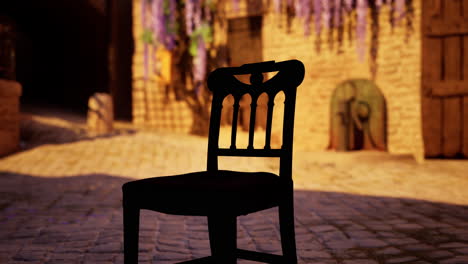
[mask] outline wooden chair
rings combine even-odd
[[[209,74],[208,87],[213,93],[208,144],[207,170],[180,175],[150,178],[129,182],[123,185],[124,239],[124,255],[125,264],[135,264],[138,260],[139,209],[146,209],[169,214],[201,216],[207,216],[211,251],[212,255],[207,257],[181,263],[204,263],[233,264],[239,258],[269,263],[283,263],[292,264],[297,263],[294,224],[292,166],[294,115],[295,111],[296,91],[304,76],[304,66],[300,61],[292,60],[277,63],[273,61],[251,64],[246,64],[240,67],[220,68]],[[277,206],[279,207],[280,232],[283,256],[238,249],[236,243],[236,217]],[[279,175],[265,172],[245,172],[218,170],[218,156],[278,157],[280,161]],[[252,99],[248,147],[244,149],[236,148],[236,134],[240,99],[245,94],[250,94]],[[284,91],[285,99],[282,144],[281,149],[271,149],[270,144],[274,98],[280,91]],[[264,92],[269,96],[264,149],[255,149],[253,145],[257,98]],[[222,148],[218,146],[223,99],[232,94],[234,98],[231,144],[230,148]],[[251,74],[250,85],[238,81],[234,75]],[[263,83],[263,72],[278,72],[275,76]]]

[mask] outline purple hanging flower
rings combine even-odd
[[[295,11],[295,15],[298,17],[303,17],[303,11],[302,7],[303,1],[301,0],[296,0],[294,4]]]
[[[279,13],[281,10],[281,4],[282,0],[275,0],[273,1],[275,12]]]
[[[382,6],[384,1],[382,0],[376,0],[376,7],[379,8]]]
[[[314,14],[315,30],[317,35],[319,35],[321,33],[322,25],[321,21],[322,15],[322,1],[320,0],[314,0]]]
[[[194,84],[194,89],[196,94],[199,94],[201,85],[200,85],[204,80],[206,75],[207,59],[206,41],[210,41],[207,35],[207,27],[212,19],[209,3],[202,4],[202,0],[187,0],[185,17],[186,19],[186,27],[187,33],[190,37],[191,41],[189,50],[193,57],[192,60],[193,64],[192,69]]]
[[[304,18],[304,32],[307,37],[310,33],[311,21],[311,8],[312,10],[311,1],[309,0],[303,0],[305,1],[304,6],[305,11]]]
[[[330,4],[329,0],[322,0],[322,8],[323,24],[326,30],[330,28],[330,14],[331,16],[330,9]]]
[[[210,5],[209,3],[205,3],[204,8],[205,20],[210,22],[212,21],[212,17]],[[208,2],[210,2],[209,0]]]
[[[169,14],[165,15],[168,16],[167,20],[169,24],[169,25],[165,27],[166,35],[166,47],[170,50],[174,49],[175,47],[175,42],[177,33],[176,30],[176,5],[176,0],[168,0],[169,2]]]
[[[395,22],[398,24],[400,20],[404,17],[405,11],[405,0],[395,0],[395,5],[396,17]]]
[[[353,0],[344,0],[344,7],[345,7],[347,12],[350,12],[352,9]]]
[[[240,10],[240,2],[239,4],[240,0],[232,0],[233,8],[234,11],[237,12]]]
[[[186,1],[185,10],[185,17],[186,27],[186,31],[188,35],[191,35],[193,31],[193,22],[195,3],[197,0],[188,0]]]
[[[367,0],[357,0],[357,8],[356,6],[357,18],[356,32],[357,40],[357,50],[358,56],[361,61],[363,61],[365,57],[366,45],[365,40],[366,42],[366,35],[367,15],[368,9]]]
[[[341,25],[342,23],[342,11],[341,0],[335,0],[334,5],[334,16],[333,14],[334,22],[334,26],[337,27]]]
[[[194,0],[193,20],[193,24],[194,30],[202,26],[202,9],[201,0]]]
[[[296,14],[297,17],[301,17],[304,21],[304,33],[306,36],[310,34],[310,29],[311,11],[312,7],[311,4],[311,0],[297,0],[294,6]]]
[[[207,55],[206,47],[205,42],[202,36],[201,35],[198,39],[197,52],[196,56],[194,56],[193,60],[193,64],[194,72],[193,72],[195,84],[195,91],[198,95],[199,91],[199,87],[198,83],[202,82],[205,78],[206,73]]]
[[[153,32],[157,41],[161,43],[164,43],[165,34],[165,17],[163,12],[162,1],[154,0],[152,2],[152,20]]]
[[[142,28],[145,29],[147,25],[146,21],[147,21],[146,15],[147,11],[147,0],[141,0],[141,18]]]

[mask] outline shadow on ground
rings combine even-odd
[[[62,119],[60,124],[52,124],[49,119],[47,123],[42,120],[34,119],[34,117],[29,115],[23,115],[21,120],[20,129],[20,133],[21,149],[29,149],[47,144],[63,144],[86,140],[93,140],[97,138],[108,138],[116,136],[133,134],[136,133],[136,129],[126,128],[116,128],[113,132],[100,135],[92,135],[88,134],[85,123],[68,122],[63,120]]]
[[[468,263],[468,206],[463,206],[412,199],[356,195],[334,192],[295,190],[296,238],[300,263]],[[122,232],[121,185],[130,179],[116,176],[93,174],[62,178],[45,178],[2,171],[0,177],[0,263],[28,261],[39,263],[122,263]],[[171,263],[210,254],[205,218],[167,215],[143,210],[140,233],[140,260],[144,263]],[[280,254],[277,209],[270,209],[258,213],[238,218],[238,247]]]

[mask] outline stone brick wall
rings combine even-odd
[[[148,80],[144,81],[144,46],[141,40],[142,33],[141,18],[141,0],[133,0],[134,7],[133,14],[134,53],[132,71],[132,87],[133,123],[139,126],[151,129],[162,130],[173,132],[189,133],[192,122],[192,113],[184,101],[175,101],[175,95],[172,91],[168,91],[166,84],[171,81],[170,70],[170,58],[166,52],[160,50],[149,53],[153,56],[158,56],[160,63],[158,66],[162,73],[162,77],[155,73],[154,68],[157,66],[152,64],[150,59]]]
[[[389,22],[389,11],[387,7],[382,8],[379,19],[379,55],[377,60],[378,70],[373,80],[370,70],[369,52],[362,63],[357,57],[355,40],[345,37],[342,47],[338,49],[336,41],[332,48],[327,42],[327,38],[322,31],[320,51],[315,50],[316,36],[313,30],[310,36],[304,37],[303,24],[300,19],[292,19],[290,26],[286,26],[286,17],[273,12],[272,8],[265,4],[248,8],[243,1],[238,12],[232,11],[231,1],[226,1],[227,5],[219,8],[219,15],[227,19],[249,15],[263,15],[263,60],[277,60],[300,59],[306,66],[306,75],[303,84],[299,87],[296,116],[295,135],[296,148],[313,151],[327,149],[329,142],[330,116],[330,104],[333,91],[342,82],[353,79],[371,79],[383,93],[386,99],[387,115],[387,148],[390,153],[414,155],[416,159],[421,160],[423,156],[423,147],[421,125],[420,95],[421,75],[421,0],[414,0],[413,32],[407,38],[407,27],[403,25],[392,28]],[[134,123],[166,127],[157,120],[152,119],[160,110],[167,116],[176,111],[188,111],[178,102],[165,100],[166,108],[155,108],[164,102],[161,98],[163,88],[156,85],[157,79],[153,76],[151,82],[155,84],[145,88],[141,80],[142,72],[142,42],[136,41],[136,53],[134,59],[134,85],[133,89],[134,99]],[[216,23],[215,28],[215,45],[226,45],[227,36],[227,23]],[[134,0],[134,29],[135,39],[139,39],[141,32],[139,28],[139,0]],[[152,104],[156,107],[146,111],[143,97],[144,91],[152,91],[153,98],[147,106]],[[370,40],[370,23],[368,23],[367,43],[369,48]],[[189,124],[190,120],[183,119],[184,125]],[[144,116],[149,111],[157,111],[151,114]]]
[[[357,56],[355,42],[345,38],[342,48],[338,50],[336,46],[332,49],[326,42],[326,37],[322,37],[321,52],[316,52],[314,45],[316,38],[314,32],[308,37],[304,37],[302,21],[293,20],[289,34],[284,26],[280,28],[279,24],[285,25],[285,19],[269,11],[264,17],[264,60],[275,60],[279,61],[296,58],[304,62],[306,69],[306,77],[298,92],[295,140],[300,143],[297,147],[313,150],[325,149],[329,144],[330,98],[337,85],[346,80],[355,79],[367,79],[372,80],[369,62],[368,51],[364,62],[360,62]],[[407,154],[413,154],[419,161],[423,156],[423,151],[420,97],[421,75],[421,34],[420,30],[421,16],[421,0],[413,1],[415,13],[413,23],[414,31],[406,38],[406,26],[399,26],[392,28],[389,22],[389,14],[387,6],[382,9],[379,21],[380,26],[379,39],[379,55],[377,61],[378,71],[373,81],[383,93],[386,100],[387,112],[387,148],[390,153]],[[366,44],[370,45],[370,22],[369,24]]]

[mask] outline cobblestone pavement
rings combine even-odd
[[[116,133],[103,137],[88,137],[84,131],[83,121],[43,116],[25,116],[22,129],[23,151],[0,159],[0,263],[123,263],[122,239],[121,185],[128,180],[204,169],[206,157],[206,138],[139,131],[126,124],[117,124]],[[431,160],[418,165],[411,157],[374,152],[335,153],[331,152],[312,153],[296,151],[294,168],[295,186],[296,235],[299,263],[333,263],[356,264],[379,263],[468,263],[468,191],[468,161]],[[175,216],[142,210],[140,233],[140,263],[170,263],[208,255],[209,251],[206,218]],[[277,209],[271,209],[238,218],[238,247],[280,254]],[[278,167],[276,161],[260,159],[255,164],[244,159],[236,160],[228,159],[220,163],[226,168],[275,171]],[[237,263],[253,263],[245,260]]]

